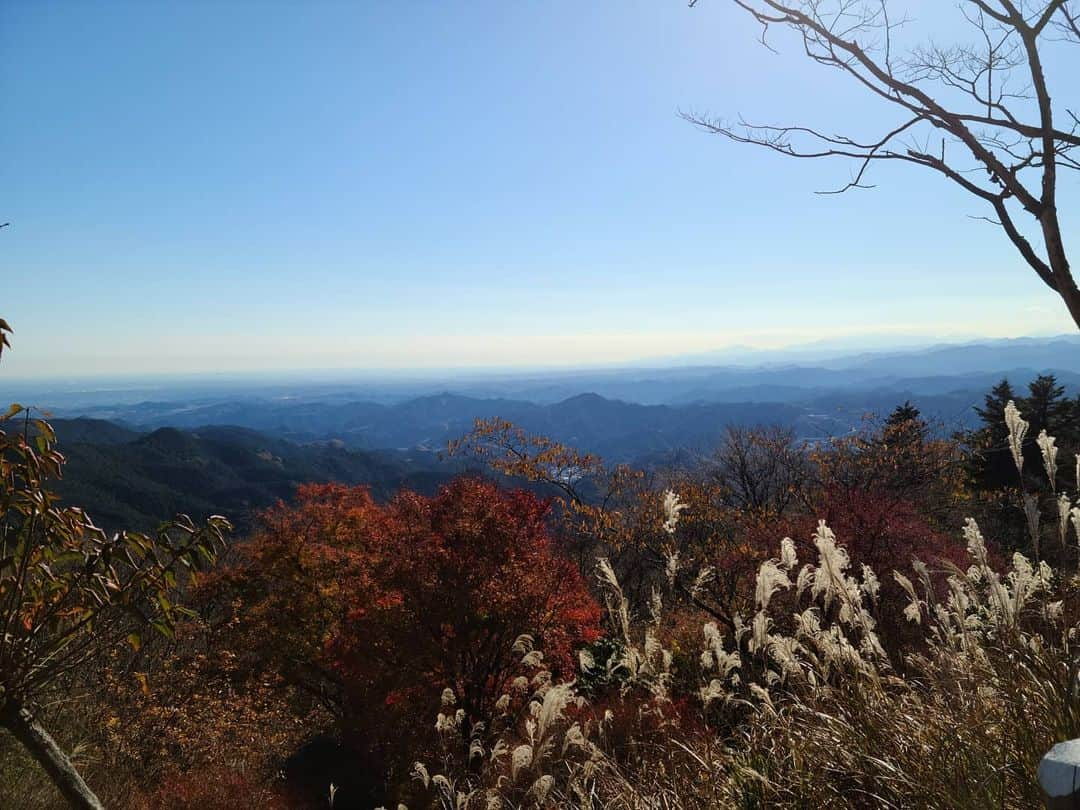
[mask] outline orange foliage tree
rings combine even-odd
[[[813,554],[811,539],[818,519],[827,519],[857,565],[865,562],[878,570],[904,569],[910,573],[911,559],[957,561],[963,555],[951,532],[960,483],[960,459],[954,442],[935,438],[916,408],[905,402],[879,424],[814,447],[801,445],[791,431],[776,427],[729,428],[716,452],[694,464],[658,476],[665,482],[659,486],[647,474],[624,467],[608,468],[600,459],[541,436],[530,436],[504,420],[480,420],[471,434],[450,446],[453,452],[466,451],[502,474],[545,484],[557,491],[565,507],[564,528],[580,547],[609,557],[632,603],[644,609],[651,589],[667,581],[677,599],[668,606],[702,611],[730,630],[752,610],[754,582],[759,565],[773,555],[779,539],[791,535],[803,558]],[[685,509],[675,533],[664,532],[661,506],[663,485],[677,493]],[[883,603],[888,610],[895,583],[889,578]]]
[[[327,484],[301,486],[295,505],[280,504],[263,515],[261,528],[239,550],[242,559],[217,582],[238,597],[245,637],[234,642],[251,663],[305,689],[333,711],[349,741],[366,752],[370,767],[390,767],[403,728],[410,728],[409,742],[415,753],[444,688],[453,689],[467,718],[486,717],[518,661],[510,650],[519,634],[531,634],[544,649],[549,669],[569,675],[573,669],[573,648],[597,639],[600,613],[575,565],[557,554],[547,530],[548,505],[526,491],[506,491],[485,480],[461,477],[430,498],[404,490],[384,506],[374,502],[366,488]]]
[[[633,532],[640,497],[647,489],[644,473],[625,464],[610,466],[595,454],[583,452],[544,436],[530,434],[503,418],[476,419],[473,432],[449,444],[449,454],[470,456],[500,475],[545,486],[555,495],[562,507],[559,515],[564,535],[583,569],[591,563],[590,555],[598,545],[606,551],[624,546]]]

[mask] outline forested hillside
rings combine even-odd
[[[294,497],[297,485],[318,480],[367,485],[377,497],[385,499],[403,487],[430,494],[462,467],[440,460],[435,454],[420,452],[404,453],[351,450],[331,442],[300,444],[235,427],[202,427],[191,431],[165,427],[143,434],[99,420],[58,420],[53,423],[67,459],[64,476],[56,485],[67,504],[86,504],[91,517],[103,528],[149,530],[180,512],[201,520],[215,514],[228,515],[242,534],[250,530],[255,512]]]

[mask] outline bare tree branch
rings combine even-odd
[[[1080,160],[1071,153],[1080,146],[1080,120],[1071,110],[1055,111],[1040,51],[1049,31],[1057,32],[1057,42],[1080,44],[1080,11],[1075,0],[960,0],[959,11],[979,35],[977,45],[924,46],[899,57],[893,35],[909,21],[891,14],[888,0],[728,0],[762,25],[762,42],[773,25],[790,28],[800,37],[804,54],[813,62],[842,71],[867,91],[904,112],[902,121],[879,137],[856,138],[804,125],[759,125],[740,120],[738,126],[692,112],[682,116],[708,132],[798,158],[843,158],[857,162],[851,180],[828,194],[875,187],[865,179],[871,166],[880,161],[913,163],[929,168],[993,208],[996,223],[1039,278],[1061,297],[1074,321],[1080,326],[1080,292],[1070,269],[1057,207],[1058,169],[1080,170]],[[1015,217],[1021,209],[1041,234],[1038,247],[1025,237]],[[930,147],[933,132],[939,133],[942,145]],[[1056,117],[1065,118],[1065,130],[1055,122]]]

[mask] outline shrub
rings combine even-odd
[[[417,756],[435,739],[428,731],[401,736],[399,728],[429,728],[425,714],[446,688],[452,689],[467,725],[488,713],[506,687],[517,661],[508,651],[515,638],[528,631],[544,644],[547,669],[566,676],[574,671],[574,648],[598,638],[600,613],[576,567],[557,553],[546,527],[548,505],[525,491],[505,491],[483,480],[462,477],[431,498],[404,491],[384,506],[376,504],[365,489],[329,484],[302,487],[295,506],[279,505],[263,516],[263,527],[241,549],[242,561],[214,585],[237,595],[245,629],[234,643],[255,671],[268,669],[308,691],[334,710],[345,739],[360,752],[367,770],[397,783],[408,774],[401,769],[407,747]]]
[[[208,810],[214,808],[259,808],[263,810],[286,810],[292,805],[279,795],[241,772],[220,767],[184,772],[175,771],[166,775],[157,789],[151,793],[136,796],[130,806],[134,810]]]

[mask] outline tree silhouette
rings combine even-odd
[[[773,25],[794,29],[810,61],[842,71],[873,96],[889,102],[899,115],[886,131],[867,136],[830,134],[828,130],[805,125],[764,125],[741,121],[737,124],[693,113],[684,116],[703,129],[741,143],[755,144],[794,158],[840,157],[855,161],[852,179],[829,194],[870,187],[866,178],[871,165],[884,161],[925,167],[963,189],[988,207],[990,216],[982,217],[1000,228],[1035,274],[1061,298],[1074,321],[1080,327],[1080,291],[1070,269],[1058,209],[1059,173],[1080,168],[1074,152],[1080,145],[1080,120],[1074,111],[1053,104],[1044,64],[1044,51],[1050,43],[1063,47],[1080,45],[1080,7],[1075,0],[961,0],[957,8],[976,33],[977,45],[931,43],[902,54],[893,37],[909,20],[893,13],[888,0],[730,0],[761,24],[763,43]]]

